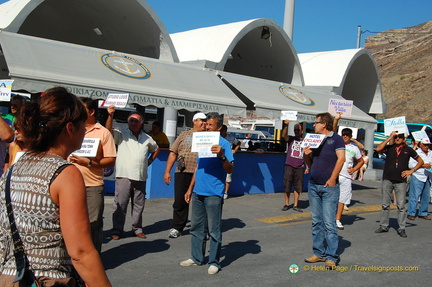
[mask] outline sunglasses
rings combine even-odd
[[[349,137],[352,136],[348,133],[342,133],[342,136],[347,136]]]
[[[399,134],[394,137],[397,138],[404,139],[405,138],[404,134]]]
[[[321,121],[319,122],[314,122],[314,124],[324,123],[326,123]]]

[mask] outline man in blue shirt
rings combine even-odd
[[[219,135],[219,145],[213,145],[210,150],[217,157],[198,158],[198,166],[192,179],[191,185],[185,195],[185,201],[188,203],[192,202],[191,231],[191,258],[181,262],[181,266],[203,265],[206,242],[205,238],[208,232],[210,239],[209,263],[208,274],[217,274],[221,268],[219,262],[222,240],[221,228],[222,208],[225,184],[226,175],[233,172],[233,157],[230,143]],[[207,113],[206,131],[220,131],[223,121],[221,116],[217,113]]]
[[[304,261],[308,263],[325,262],[326,267],[333,268],[337,265],[339,258],[337,252],[339,239],[336,224],[336,214],[340,192],[338,181],[339,174],[345,161],[345,144],[342,138],[337,134],[332,131],[333,127],[333,117],[328,113],[322,113],[317,115],[314,125],[315,132],[326,136],[320,146],[313,150],[308,146],[304,148],[305,161],[307,166],[311,168],[308,188],[308,192],[312,221],[313,255]]]

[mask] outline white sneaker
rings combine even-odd
[[[171,230],[170,228],[169,234],[169,238],[177,238],[182,234],[179,231],[173,228]]]
[[[344,210],[347,211],[350,209],[348,207],[345,203],[344,208]]]
[[[213,275],[218,273],[219,272],[219,268],[217,266],[211,265],[210,265],[208,269],[208,274]]]
[[[228,198],[228,194],[226,193],[225,192],[223,198],[226,200]]]
[[[191,259],[187,259],[187,260],[180,262],[180,265],[184,267],[197,266],[197,264]]]
[[[336,224],[338,229],[340,230],[344,230],[344,226],[342,224],[339,220],[336,220]]]

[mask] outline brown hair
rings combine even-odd
[[[84,124],[87,119],[87,111],[82,101],[77,97],[62,87],[56,87],[48,90],[36,101],[31,102],[23,107],[17,120],[17,124],[21,130],[28,145],[29,151],[37,153],[46,151],[53,147],[58,138],[64,130],[67,123],[70,122],[76,126],[80,124]]]
[[[326,129],[329,131],[333,131],[333,118],[330,113],[326,112],[327,113],[321,113],[316,115],[316,118],[320,118],[320,121],[326,125]]]

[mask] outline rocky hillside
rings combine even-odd
[[[425,23],[412,27],[390,30],[366,38],[365,48],[369,50],[373,56],[377,64],[381,78],[383,90],[384,99],[387,104],[387,109],[386,114],[379,116],[379,118],[387,118],[401,116],[405,115],[408,122],[415,122],[432,124],[432,20]]]

